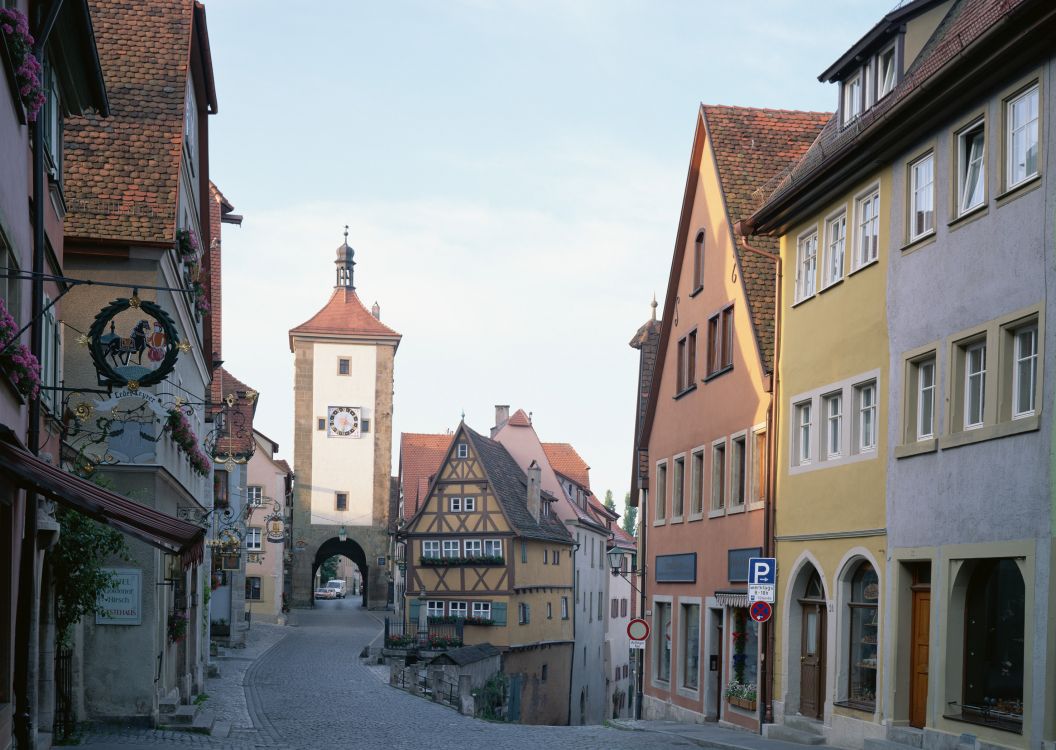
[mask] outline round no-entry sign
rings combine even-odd
[[[754,601],[750,607],[750,615],[753,620],[760,623],[768,621],[772,615],[772,607],[768,602],[762,601]]]
[[[650,626],[644,619],[636,618],[629,621],[627,628],[627,634],[631,640],[646,640],[650,632]]]

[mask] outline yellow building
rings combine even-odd
[[[410,628],[422,620],[434,622],[455,621],[466,645],[490,643],[503,651],[503,671],[510,679],[511,704],[519,706],[519,721],[536,724],[567,724],[569,713],[569,684],[573,653],[573,589],[572,539],[550,507],[555,499],[540,490],[540,469],[532,465],[525,474],[502,444],[484,437],[462,424],[456,432],[424,501],[404,531],[407,554],[406,609]]]

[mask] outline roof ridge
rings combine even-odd
[[[796,114],[832,116],[832,112],[821,111],[777,108],[719,104],[709,104],[701,101],[700,106],[706,109],[719,109],[743,111]]]

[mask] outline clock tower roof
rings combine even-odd
[[[290,346],[292,352],[294,336],[312,336],[345,340],[353,340],[358,339],[371,341],[384,340],[398,343],[402,337],[399,333],[384,324],[367,310],[352,287],[336,287],[327,304],[309,320],[289,331]]]

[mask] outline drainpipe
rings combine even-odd
[[[638,617],[644,619],[646,610],[646,564],[646,513],[648,506],[648,490],[640,490],[638,525],[639,538],[638,567],[639,600],[640,598]],[[644,649],[639,649],[637,656],[637,681],[635,712],[635,720],[641,720],[643,711],[642,705],[644,697]]]
[[[774,535],[776,492],[777,436],[779,411],[778,406],[778,396],[782,306],[782,264],[780,255],[748,245],[747,236],[752,228],[743,222],[736,222],[735,231],[739,236],[741,247],[745,250],[766,257],[774,263],[775,271],[774,351],[770,388],[770,400],[767,416],[768,454],[768,466],[764,514],[763,557],[774,557]],[[772,700],[774,677],[771,665],[775,648],[775,636],[772,618],[763,625],[763,636],[762,673],[760,681],[759,730],[761,735],[764,724],[773,721]]]
[[[37,711],[39,644],[39,590],[37,574],[38,499],[35,492],[27,492],[20,563],[20,573],[16,628],[16,710],[14,731],[19,748],[36,749],[36,730],[34,723]],[[43,125],[39,118],[31,127],[33,146],[33,248],[31,294],[31,325],[30,350],[40,360],[43,348],[43,280],[46,238],[44,225],[46,196],[44,165]],[[32,53],[39,62],[43,59],[43,52],[62,5],[62,0],[54,0],[37,34]],[[40,451],[40,399],[30,399],[27,447],[35,456]]]

